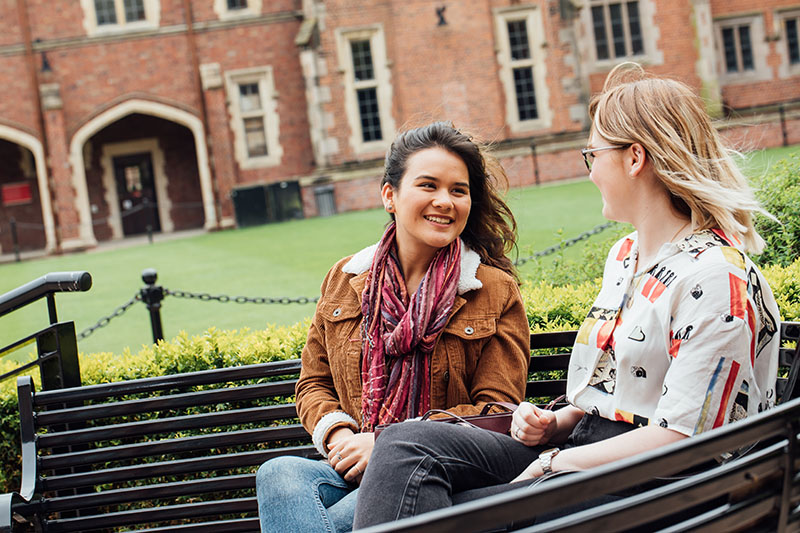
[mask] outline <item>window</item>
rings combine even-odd
[[[498,57],[501,66],[500,75],[506,97],[506,121],[514,131],[520,131],[548,127],[550,120],[549,110],[545,106],[547,99],[547,89],[545,81],[545,64],[543,54],[543,31],[540,10],[533,8],[508,8],[495,10],[499,48]]]
[[[350,30],[337,30],[339,60],[345,84],[345,109],[351,129],[350,144],[355,153],[360,153],[384,150],[394,126],[390,111],[391,107],[392,89],[389,83],[389,70],[387,64],[382,28],[378,25],[364,29]]]
[[[595,51],[597,60],[605,60],[640,55],[644,55],[644,42],[640,17],[638,1],[618,2],[594,1],[591,7],[591,15],[593,32],[595,43]]]
[[[753,54],[750,36],[750,29],[749,25],[740,25],[722,28],[722,38],[724,50],[725,68],[727,73],[744,71],[754,69]]]
[[[278,143],[278,122],[276,94],[274,87],[271,68],[267,67],[226,72],[226,79],[231,119],[231,127],[234,133],[235,157],[242,168],[253,168],[278,165],[283,152]]]
[[[112,32],[127,31],[140,31],[144,29],[154,29],[158,27],[160,13],[160,0],[81,0],[81,4],[84,10],[84,27],[89,35]]]
[[[220,20],[238,19],[257,16],[261,14],[263,0],[214,0],[213,7],[214,12],[216,13]]]
[[[792,65],[800,65],[800,45],[798,41],[798,26],[800,26],[800,15],[795,15],[797,16],[788,17],[784,20],[787,48],[789,63]]]
[[[720,81],[725,84],[751,83],[755,81],[764,81],[772,79],[772,68],[766,63],[770,45],[766,38],[763,16],[752,16],[724,18],[714,20],[715,42]],[[780,27],[776,21],[776,28]]]

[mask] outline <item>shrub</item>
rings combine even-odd
[[[800,184],[800,155],[794,154],[787,159],[778,161],[768,174],[756,179],[754,184],[757,189],[757,197],[765,209],[777,218],[777,222],[761,215],[756,218],[756,228],[768,244],[763,253],[755,259],[760,265],[775,264],[787,266],[800,256]]]

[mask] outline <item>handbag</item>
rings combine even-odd
[[[417,420],[436,422],[449,423],[487,430],[505,434],[509,433],[512,420],[512,416],[518,405],[508,402],[487,402],[479,414],[475,415],[457,415],[441,409],[432,409],[428,411],[421,417]],[[382,430],[393,424],[382,424],[375,427],[375,439],[377,439]],[[501,407],[507,410],[505,412],[493,413],[489,413],[489,410],[495,406]],[[437,414],[443,414],[448,416],[437,418],[429,418]]]
[[[441,409],[431,409],[418,420],[427,421],[449,423],[487,430],[509,435],[513,414],[519,405],[508,402],[487,402],[479,414],[475,415],[457,415]],[[566,395],[560,395],[545,406],[544,409],[551,410],[556,404],[564,399]],[[382,424],[375,427],[374,434],[376,440],[383,429],[392,424]],[[493,406],[503,407],[507,411],[498,413],[488,413]],[[435,414],[445,414],[449,416],[438,418],[429,418]]]

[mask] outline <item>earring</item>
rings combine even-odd
[[[389,201],[386,207],[386,211],[388,212],[392,212],[393,208],[393,203]]]

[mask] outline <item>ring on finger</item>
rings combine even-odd
[[[518,440],[521,440],[520,433],[519,435],[520,429],[521,428],[517,426],[514,432],[514,434]]]
[[[359,474],[359,475],[363,475],[363,474],[362,470],[357,466],[359,465],[354,465],[354,467],[353,468],[357,470]]]
[[[339,462],[344,459],[340,453],[337,453],[335,457],[338,463]]]

